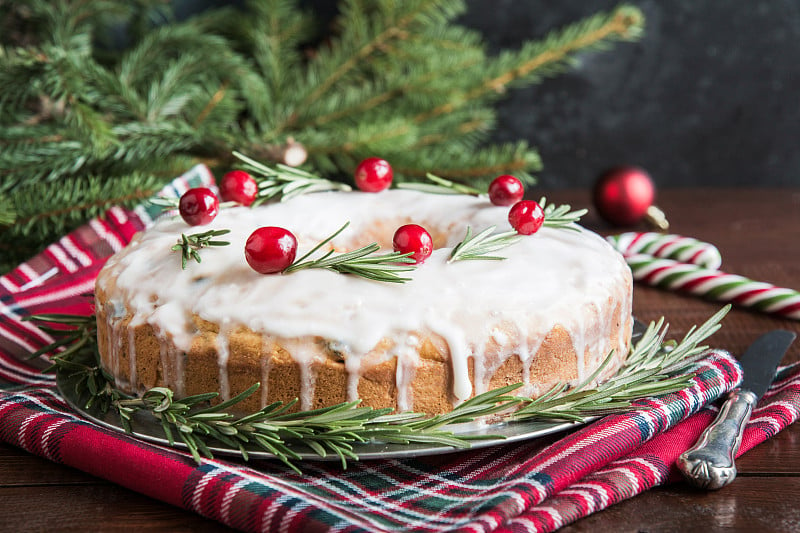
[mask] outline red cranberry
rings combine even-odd
[[[519,179],[510,175],[501,175],[494,179],[489,186],[488,191],[491,203],[498,206],[507,206],[512,205],[521,200],[524,195],[524,189],[523,185]]]
[[[431,236],[427,230],[421,226],[414,224],[407,224],[398,228],[393,237],[393,248],[396,252],[405,253],[411,253],[410,258],[414,260],[417,264],[423,263],[432,253],[433,249],[433,244]]]
[[[356,169],[354,177],[356,186],[362,191],[367,192],[379,192],[386,189],[391,185],[393,177],[393,172],[389,163],[381,158],[371,157],[362,161]]]
[[[179,201],[179,213],[186,223],[193,226],[209,224],[216,217],[219,211],[219,201],[217,197],[210,189],[203,187],[191,188],[183,194]]]
[[[249,265],[256,271],[262,274],[280,273],[294,262],[297,250],[297,240],[291,232],[281,227],[268,226],[256,229],[247,240],[245,246],[245,257]]]
[[[511,225],[519,234],[530,235],[537,232],[544,222],[544,212],[537,202],[530,200],[523,200],[513,205],[509,211],[508,218]]]
[[[247,172],[240,170],[234,170],[225,174],[222,179],[219,187],[220,191],[220,196],[223,201],[231,201],[236,202],[244,206],[248,206],[252,204],[256,197],[258,192],[258,187],[254,178]]]

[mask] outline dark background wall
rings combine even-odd
[[[800,3],[796,0],[697,0],[667,1],[645,0],[631,2],[643,11],[647,19],[645,35],[639,42],[618,44],[611,51],[582,55],[576,69],[531,88],[514,90],[499,105],[499,126],[495,137],[504,140],[526,138],[540,150],[545,168],[539,175],[540,184],[547,187],[589,186],[604,168],[621,164],[636,164],[648,170],[659,187],[699,185],[750,185],[761,186],[800,185]],[[468,0],[470,9],[461,22],[483,32],[492,50],[518,47],[522,40],[540,38],[551,30],[601,10],[612,10],[616,1]]]

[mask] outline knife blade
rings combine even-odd
[[[774,379],[777,367],[784,355],[795,338],[795,333],[783,330],[774,330],[759,337],[745,352],[739,359],[743,372],[743,380],[740,387],[730,392],[716,418],[702,433],[696,444],[681,454],[677,460],[677,465],[686,479],[692,484],[700,488],[716,490],[732,482],[736,475],[735,457],[741,443],[745,426],[750,417],[753,408],[766,391]]]

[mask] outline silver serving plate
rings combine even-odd
[[[476,449],[538,438],[572,429],[583,424],[578,422],[559,422],[522,421],[491,424],[476,422],[444,427],[459,436],[484,437],[480,440],[469,441],[470,449]],[[445,445],[422,443],[403,444],[379,442],[352,443],[354,453],[362,460],[379,459],[395,459],[451,453],[465,450]],[[80,398],[76,391],[76,380],[58,375],[56,384],[61,394],[69,406],[84,417],[98,425],[116,432],[126,433],[116,412],[112,410],[104,412],[95,407],[86,408],[86,397]],[[133,432],[131,436],[151,443],[187,450],[186,444],[177,440],[171,446],[161,425],[150,413],[138,411],[134,414],[131,421]],[[306,446],[299,443],[289,445],[304,461],[340,461],[339,457],[333,454],[322,457]],[[216,456],[234,456],[241,457],[241,451],[219,443],[208,448]],[[248,449],[248,455],[254,459],[276,459],[275,455],[258,448]]]

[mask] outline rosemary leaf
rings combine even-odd
[[[162,207],[164,211],[171,210],[175,210],[179,208],[180,197],[169,197],[157,196],[151,198],[146,201],[155,206]]]
[[[417,191],[435,194],[464,194],[474,196],[479,196],[483,193],[475,188],[445,179],[430,173],[426,173],[426,178],[434,183],[414,182],[406,182],[398,184],[397,188]]]
[[[171,251],[181,251],[182,269],[186,269],[187,264],[189,260],[193,260],[198,263],[202,262],[198,251],[204,248],[214,246],[227,246],[231,242],[212,240],[215,238],[230,233],[229,229],[209,230],[205,232],[188,235],[182,234],[176,245],[172,246]]]
[[[582,209],[575,211],[571,211],[571,206],[567,204],[558,205],[548,204],[546,198],[542,197],[538,202],[544,213],[544,219],[543,226],[553,228],[559,228],[573,230],[579,230],[575,224],[579,221],[581,217],[587,213],[588,209]]]
[[[506,259],[505,257],[490,255],[488,254],[507,247],[524,238],[515,231],[504,232],[497,234],[492,234],[497,226],[492,226],[473,236],[471,227],[468,226],[464,239],[453,248],[448,263],[461,260],[502,260]]]

